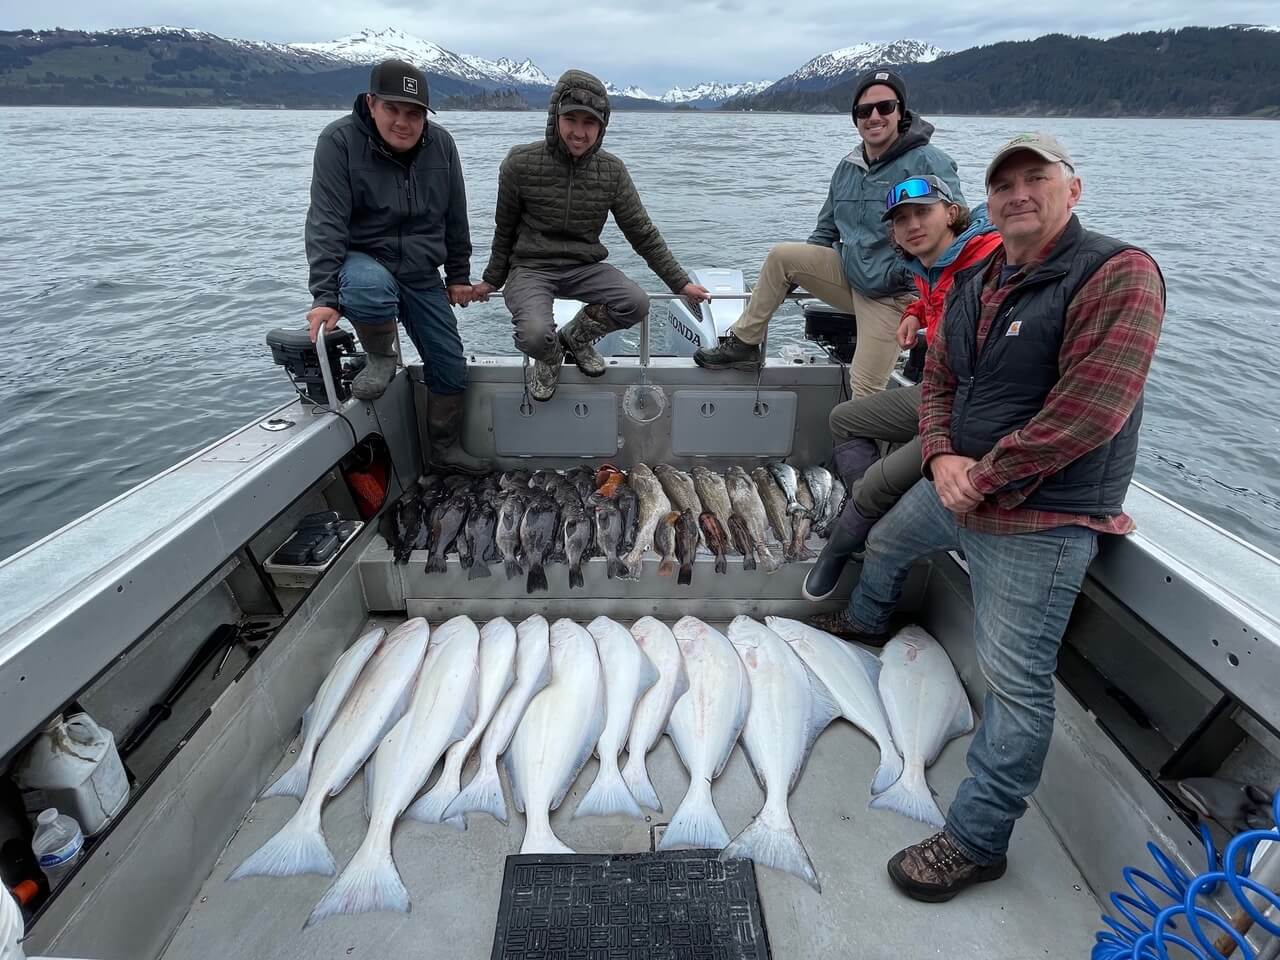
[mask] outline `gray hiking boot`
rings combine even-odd
[[[432,466],[477,475],[492,471],[491,461],[470,455],[462,446],[459,439],[465,402],[465,393],[443,395],[428,391],[427,419],[430,439],[429,461]]]
[[[366,365],[352,382],[351,391],[354,397],[363,401],[371,401],[381,397],[394,377],[397,369],[396,338],[396,320],[378,324],[352,324],[366,353]]]
[[[755,370],[762,364],[762,352],[759,344],[746,344],[731,331],[726,337],[721,338],[719,345],[712,349],[700,348],[694,354],[695,363],[699,366],[711,369],[740,369]]]
[[[571,322],[560,331],[558,336],[565,353],[565,359],[575,364],[586,377],[600,377],[606,372],[605,358],[594,348],[594,343],[614,328],[605,305],[593,304],[581,308]]]
[[[556,338],[552,349],[548,351],[546,359],[535,358],[529,378],[528,386],[530,395],[539,402],[549,401],[555,393],[564,357],[563,349]]]

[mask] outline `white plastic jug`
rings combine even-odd
[[[53,807],[41,812],[37,818],[37,827],[32,840],[32,847],[41,870],[46,875],[51,889],[55,888],[65,875],[69,873],[79,860],[83,850],[84,836],[80,827],[74,818],[61,814]]]
[[[30,792],[24,799],[30,811],[54,807],[73,817],[86,835],[91,837],[102,831],[124,806],[129,794],[128,780],[111,732],[99,726],[87,714],[79,713],[65,719],[57,716],[34,741],[18,766],[16,777],[19,787]]]
[[[24,933],[24,923],[18,904],[5,888],[0,884],[0,960],[24,960],[24,953],[20,943]]]

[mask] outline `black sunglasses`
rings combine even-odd
[[[883,117],[889,116],[897,110],[899,103],[895,98],[876,102],[859,104],[854,107],[854,115],[859,120],[865,120],[870,118],[873,112],[877,112]]]

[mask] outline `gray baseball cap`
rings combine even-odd
[[[1041,132],[1022,133],[1012,138],[1001,147],[986,168],[985,183],[989,186],[992,177],[1000,165],[1010,156],[1021,151],[1031,152],[1050,162],[1061,162],[1074,169],[1075,165],[1065,146],[1054,136]]]

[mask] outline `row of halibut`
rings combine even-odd
[[[411,619],[391,632],[370,630],[339,658],[304,717],[296,763],[262,794],[299,797],[302,805],[281,830],[234,871],[231,878],[337,872],[321,830],[321,807],[365,765],[368,831],[361,847],[315,908],[307,924],[332,914],[409,909],[409,897],[391,857],[391,832],[399,816],[465,829],[465,813],[487,812],[505,824],[508,812],[496,763],[503,757],[516,806],[527,818],[521,853],[569,853],[549,822],[593,751],[599,756],[598,774],[573,815],[642,815],[641,807],[662,810],[645,765],[647,755],[666,731],[690,775],[690,786],[662,837],[660,848],[710,848],[793,873],[818,888],[817,876],[789,815],[788,802],[814,740],[839,715],[872,736],[882,753],[871,804],[939,825],[943,821],[923,774],[947,740],[973,727],[969,702],[946,654],[922,629],[906,628],[887,645],[881,658],[797,621],[769,616],[764,624],[739,615],[724,634],[689,615],[669,627],[649,616],[629,628],[600,616],[585,628],[572,621],[531,617],[515,627],[501,617],[478,627],[467,617],[456,617],[431,631],[424,619]],[[731,840],[715,807],[710,788],[740,738],[767,797],[753,821]],[[463,765],[478,746],[478,769],[464,790],[461,784]],[[443,769],[428,793],[417,796],[441,759]]]

